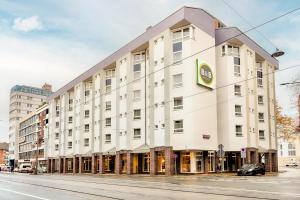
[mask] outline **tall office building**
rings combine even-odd
[[[18,150],[17,148],[18,136],[17,137],[18,131],[19,123],[21,119],[30,113],[34,111],[46,102],[47,98],[52,92],[52,87],[48,84],[43,84],[42,88],[38,88],[29,86],[21,85],[17,85],[12,88],[10,92],[9,123],[9,161],[11,166],[15,166],[15,161],[18,157]]]
[[[219,171],[235,171],[244,163],[265,162],[267,171],[277,171],[276,136],[274,113],[275,93],[274,73],[278,66],[278,61],[269,54],[265,50],[235,27],[227,27],[220,21],[200,8],[183,7],[156,25],[148,28],[144,33],[51,95],[49,103],[49,126],[48,159],[50,172],[93,173],[108,173],[125,174],[142,173],[171,175],[175,173],[207,173]]]

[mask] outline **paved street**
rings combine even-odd
[[[165,177],[161,176],[157,177],[141,176],[118,176],[110,175],[103,176],[79,175],[40,175],[36,176],[24,174],[18,174],[0,173],[0,200],[32,200],[36,199],[49,200],[65,200],[70,199],[74,200],[85,199],[156,199],[216,199],[220,200],[231,199],[229,200],[240,199],[300,199],[300,169],[288,169],[288,171],[275,176],[273,175],[250,177],[241,177],[225,175],[216,175],[184,176]]]

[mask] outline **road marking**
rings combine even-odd
[[[51,200],[46,198],[36,196],[34,195],[27,194],[25,193],[19,192],[12,190],[1,188],[0,189],[0,190],[9,192],[21,195],[30,197],[42,200]]]

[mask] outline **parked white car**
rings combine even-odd
[[[21,164],[19,168],[19,172],[22,173],[32,173],[32,167],[30,163],[23,163],[25,164]]]
[[[298,164],[296,162],[293,162],[286,164],[286,167],[298,167]]]

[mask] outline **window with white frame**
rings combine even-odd
[[[105,118],[105,125],[106,127],[110,127],[111,125],[111,118]]]
[[[139,101],[141,98],[141,90],[134,90],[133,93],[133,100],[135,101]]]
[[[72,129],[69,129],[68,132],[68,136],[71,137],[72,135]]]
[[[173,109],[175,110],[179,110],[183,109],[183,97],[175,97],[174,100],[174,105]]]
[[[134,74],[134,79],[136,79],[140,77],[141,73],[141,65],[139,62],[138,64],[134,64],[133,68]]]
[[[234,85],[234,92],[236,96],[241,96],[241,85]]]
[[[183,85],[182,74],[176,74],[174,75],[173,76],[173,86],[174,88],[181,87]]]
[[[144,62],[145,58],[145,52],[141,52],[143,53],[134,54],[133,57],[133,67],[134,79],[136,79],[140,77],[141,73],[141,63]]]
[[[264,104],[264,100],[262,95],[258,95],[258,103],[259,105],[263,105]]]
[[[240,57],[239,51],[239,47],[231,45],[227,45],[227,51],[229,56]]]
[[[262,63],[257,63],[257,86],[259,87],[263,87],[263,76]]]
[[[73,118],[71,117],[68,118],[68,122],[70,125],[73,121]]]
[[[68,142],[68,149],[72,149],[72,142]]]
[[[85,132],[89,132],[89,124],[85,124]]]
[[[264,122],[264,113],[260,112],[258,114],[258,118],[259,122]]]
[[[289,143],[288,146],[288,155],[291,156],[296,156],[296,147],[294,143]]]
[[[186,27],[186,28],[181,29],[173,32],[172,44],[173,50],[173,62],[178,62],[182,60],[183,40],[184,41],[190,38],[190,27]]]
[[[111,93],[111,89],[112,79],[111,78],[107,78],[106,81],[105,86],[106,84],[106,92],[107,94]]]
[[[174,120],[174,133],[183,133],[183,120]]]
[[[237,125],[236,124],[235,129],[236,136],[242,136],[242,125]]]
[[[105,104],[105,109],[106,111],[110,111],[111,109],[111,101],[106,101]]]
[[[242,110],[241,105],[235,105],[235,116],[242,116]]]
[[[140,139],[141,137],[141,129],[139,128],[135,128],[134,131],[134,139]]]
[[[264,130],[259,130],[259,138],[260,140],[264,140],[265,138],[265,134]]]
[[[59,133],[57,133],[59,132],[55,133],[55,139],[59,139]]]
[[[89,118],[89,114],[90,114],[89,110],[85,110],[85,118]]]
[[[85,138],[84,141],[84,146],[89,146],[89,138]]]
[[[58,151],[59,149],[59,144],[55,144],[55,150]]]
[[[135,120],[140,119],[141,119],[141,109],[135,109],[134,112],[134,118]]]
[[[111,143],[111,134],[105,134],[105,143]]]
[[[241,70],[240,63],[240,57],[236,57],[232,58],[234,59],[234,75],[236,76],[240,76],[241,75],[240,68]]]

